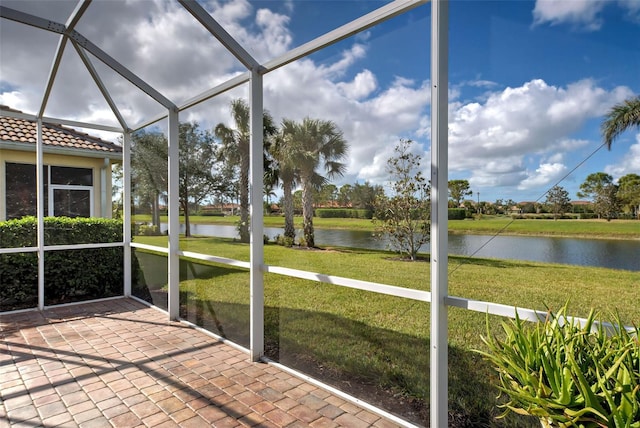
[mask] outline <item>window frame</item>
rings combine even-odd
[[[95,168],[91,167],[83,167],[59,165],[53,165],[43,164],[43,175],[45,179],[43,193],[45,201],[45,216],[69,216],[65,214],[56,215],[54,210],[55,206],[55,190],[60,190],[89,191],[89,217],[93,217],[95,213],[95,202],[94,198],[95,192]],[[52,184],[52,173],[54,168],[72,168],[90,171],[91,179],[91,185]],[[9,180],[7,168],[8,165],[17,165],[30,166],[34,167],[34,173],[37,174],[37,164],[26,162],[12,161],[6,160],[4,163],[5,169],[4,173],[5,187],[4,197],[5,201],[5,218],[9,219],[8,204],[9,194],[8,189],[6,184]],[[37,199],[37,184],[36,175],[32,178],[35,184],[33,190],[33,200]],[[37,207],[33,207],[35,212]]]

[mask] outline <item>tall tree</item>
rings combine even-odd
[[[317,205],[322,205],[332,207],[337,200],[338,189],[337,186],[331,183],[327,183],[322,185],[318,191],[314,193],[314,200]]]
[[[384,190],[382,186],[378,185],[372,185],[367,181],[362,184],[356,182],[352,188],[351,202],[352,202],[354,208],[357,208],[370,210],[374,210],[376,201],[378,197],[384,194]]]
[[[292,156],[299,171],[302,188],[303,222],[303,229],[304,239],[307,247],[315,247],[313,220],[313,188],[317,189],[329,179],[343,174],[346,167],[341,161],[346,157],[348,146],[342,132],[334,122],[316,119],[306,118],[300,123],[283,120],[283,130],[293,150]],[[321,175],[316,169],[323,168],[326,175]]]
[[[381,236],[389,236],[391,248],[407,256],[412,260],[416,259],[419,249],[430,240],[430,184],[420,172],[421,156],[410,153],[412,140],[400,140],[395,149],[395,157],[390,158],[387,162],[387,171],[392,179],[389,197],[383,196],[379,197],[376,203],[374,221],[377,230]]]
[[[152,225],[160,228],[160,218],[159,201],[162,194],[166,195],[168,187],[168,149],[166,137],[161,132],[147,132],[143,131],[135,132],[132,136],[131,150],[132,188],[137,204],[148,204],[152,217]]]
[[[588,198],[592,200],[594,204],[594,210],[600,219],[603,217],[608,218],[612,215],[612,211],[615,207],[615,193],[616,187],[613,183],[613,177],[603,172],[596,172],[588,175],[584,182],[580,186],[580,190],[576,195],[581,198]]]
[[[554,216],[554,220],[557,220],[558,217],[561,217],[572,208],[570,201],[569,192],[564,189],[563,187],[556,185],[547,192],[546,203],[549,207]]]
[[[213,135],[208,131],[201,130],[196,122],[180,123],[179,128],[179,199],[185,222],[185,236],[191,236],[190,227],[190,206],[198,206],[204,199],[217,191],[223,182],[213,175],[214,166],[216,162],[216,153]]]
[[[612,183],[604,186],[601,192],[594,198],[594,207],[596,214],[598,214],[599,218],[605,218],[609,221],[614,218],[616,218],[620,209],[620,203],[617,195],[618,187]]]
[[[230,163],[239,167],[239,187],[240,213],[239,232],[241,242],[249,243],[249,178],[250,156],[250,109],[247,103],[242,99],[236,99],[231,102],[231,115],[236,127],[232,128],[221,122],[215,128],[214,135],[222,141],[221,155]],[[270,138],[277,131],[269,112],[263,111],[263,123],[264,149],[268,150]]]
[[[606,116],[601,126],[601,131],[605,143],[609,150],[614,139],[627,130],[633,128],[640,128],[640,96],[635,96],[620,103],[613,106]]]
[[[472,196],[473,192],[472,191],[468,180],[448,180],[448,190],[449,196],[455,203],[456,208],[458,208],[466,196]]]
[[[351,206],[352,202],[352,199],[351,201],[353,187],[349,184],[345,184],[340,187],[338,197],[338,202],[341,207],[346,207]]]
[[[215,147],[213,137],[209,132],[199,129],[199,124],[195,123],[179,123],[179,203],[185,218],[185,235],[190,237],[190,203],[197,206],[205,198],[217,191],[223,181],[214,176],[212,171],[215,161]],[[131,158],[133,187],[143,200],[151,205],[152,221],[154,226],[160,226],[159,199],[167,196],[168,182],[168,143],[165,135],[159,132],[146,132],[142,131],[134,134],[132,140]]]
[[[632,215],[639,219],[640,219],[640,175],[631,173],[621,177],[618,181],[618,196],[620,201]]]
[[[272,154],[277,165],[278,175],[283,191],[282,207],[285,219],[284,233],[285,238],[289,238],[292,243],[295,238],[293,190],[299,180],[299,171],[295,163],[294,153],[296,141],[293,140],[293,136],[295,123],[285,119],[282,123],[280,133],[275,140],[273,147]]]

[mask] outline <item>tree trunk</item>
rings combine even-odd
[[[284,201],[283,206],[285,219],[284,232],[284,236],[287,238],[295,239],[294,214],[293,200],[292,191],[292,185],[291,181],[287,180],[283,180],[283,197]]]
[[[241,160],[240,175],[240,187],[239,191],[240,195],[240,222],[239,227],[240,241],[244,243],[249,243],[250,240],[249,231],[249,160],[248,156],[243,156]]]
[[[302,194],[303,216],[303,230],[306,247],[311,248],[315,247],[313,220],[313,207],[312,188],[312,184],[309,177],[302,177],[302,183],[303,189]]]
[[[185,237],[191,237],[190,228],[189,209],[188,204],[188,200],[187,202],[183,204],[183,210],[185,221]]]
[[[152,225],[158,227],[159,232],[161,227],[160,218],[159,205],[158,201],[159,197],[159,194],[155,193],[153,197],[152,204]]]

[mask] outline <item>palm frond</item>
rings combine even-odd
[[[601,132],[605,143],[610,151],[613,140],[617,138],[623,132],[634,127],[640,127],[640,95],[626,100],[622,103],[613,106],[606,116],[601,126]]]

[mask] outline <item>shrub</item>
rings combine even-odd
[[[116,296],[123,294],[123,247],[118,247],[74,250],[45,250],[44,270],[45,288],[45,304],[49,305],[74,301]],[[0,255],[0,310],[8,310],[34,306],[37,301],[37,252]],[[95,218],[79,218],[49,217],[44,219],[45,245],[50,246],[89,243],[122,242],[122,221],[118,220]],[[33,216],[20,219],[0,222],[0,239],[4,247],[28,247],[37,245],[36,234],[37,219]],[[132,273],[135,279],[137,268]]]
[[[598,218],[598,215],[594,213],[580,213],[579,218],[582,219],[594,219]]]
[[[288,247],[292,247],[294,244],[294,240],[293,238],[278,234],[274,239],[275,243],[278,245]]]
[[[448,219],[451,220],[464,220],[466,217],[467,210],[463,208],[449,208],[448,211]]]
[[[561,427],[576,426],[586,428],[606,427],[623,428],[640,428],[640,328],[635,327],[628,330],[621,325],[619,317],[614,318],[615,323],[607,327],[596,321],[596,314],[592,311],[582,327],[576,320],[566,318],[566,304],[557,314],[549,313],[545,321],[528,325],[517,317],[509,323],[501,323],[507,338],[501,340],[489,334],[482,339],[488,348],[487,352],[477,351],[496,367],[500,377],[499,389],[509,397],[504,415],[510,412],[538,417],[544,427]]]
[[[221,210],[217,209],[214,210],[210,209],[201,209],[201,210],[197,212],[197,215],[202,216],[223,217],[224,217],[224,213]]]
[[[160,229],[157,225],[153,225],[144,223],[135,225],[134,232],[135,235],[150,236],[157,236],[161,235]]]
[[[340,208],[319,208],[315,210],[316,216],[320,218],[352,218],[371,219],[373,215],[372,210],[366,209]]]

